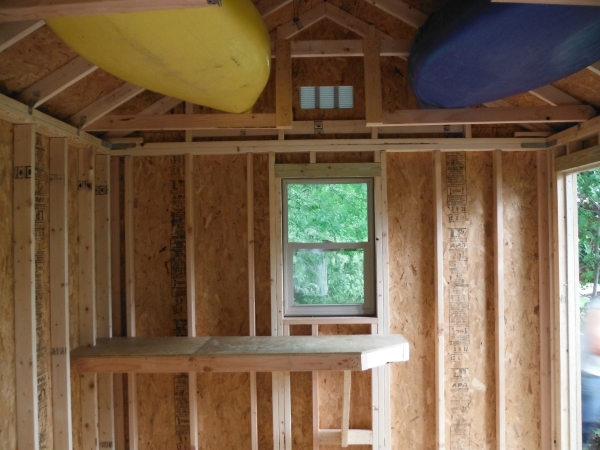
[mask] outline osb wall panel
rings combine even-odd
[[[444,154],[442,160],[443,187],[442,196],[444,265],[445,290],[444,295],[445,324],[444,328],[446,343],[444,364],[445,368],[446,438],[450,450],[465,450],[471,448],[495,448],[495,358],[493,274],[492,179],[492,153],[457,152]]]
[[[506,365],[506,447],[513,449],[525,449],[540,448],[540,374],[538,273],[537,206],[537,168],[535,152],[503,153],[504,206],[505,284],[505,314],[506,340],[504,357]]]
[[[248,316],[247,223],[247,206],[246,155],[229,156],[199,156],[194,158],[194,172],[196,247],[195,257],[196,269],[196,328],[198,336],[244,336],[249,334]],[[225,374],[203,374],[198,375],[198,425],[200,437],[200,448],[210,450],[217,448],[250,448],[250,388],[249,375],[245,373]]]
[[[257,336],[269,336],[271,332],[270,309],[271,280],[270,275],[270,238],[269,203],[268,154],[255,154],[254,159],[254,220],[255,242],[255,288],[256,326]],[[273,446],[272,398],[271,373],[257,373],[258,427],[259,449],[271,450]]]
[[[171,180],[175,157],[159,157],[155,158],[134,158],[134,222],[136,325],[137,336],[174,336],[173,307],[171,288],[172,284],[171,273],[173,269],[171,239],[172,231],[171,212],[174,205],[171,199]],[[177,418],[174,393],[174,375],[166,374],[140,374],[137,379],[139,439],[140,448],[155,449],[174,448],[177,441],[176,426]]]
[[[495,444],[495,425],[496,418],[494,405],[495,401],[495,308],[493,274],[494,255],[493,244],[493,219],[492,152],[484,152],[472,153],[466,152],[468,242],[467,247],[469,291],[469,327],[472,334],[472,341],[469,349],[471,384],[474,394],[472,398],[472,408],[478,411],[480,416],[473,414],[473,423],[478,424],[482,427],[471,431],[473,441],[484,441],[491,449]]]
[[[68,262],[70,269],[68,273],[69,293],[69,342],[72,349],[79,347],[79,286],[77,270],[79,258],[78,243],[78,175],[79,171],[78,156],[78,149],[69,147],[68,156],[68,183],[67,187],[68,217]],[[82,449],[81,434],[82,429],[81,414],[81,400],[80,377],[74,366],[71,366],[70,376],[71,380],[71,402],[73,442],[74,449]]]
[[[383,110],[392,112],[401,109],[418,109],[419,107],[416,99],[413,94],[408,82],[407,62],[398,57],[381,57],[381,71]]]
[[[13,285],[14,281],[13,266],[13,135],[13,125],[0,120],[0,314],[2,318],[0,322],[0,353],[4,362],[0,365],[0,383],[3,387],[0,391],[0,448],[9,450],[16,449],[16,400],[15,355],[14,294]]]
[[[435,444],[435,345],[434,287],[433,206],[432,153],[391,153],[387,155],[388,199],[390,306],[391,315],[390,320],[391,333],[403,335],[410,344],[410,362],[391,365],[391,407],[392,447],[406,449],[433,449]]]

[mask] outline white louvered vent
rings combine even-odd
[[[300,105],[301,109],[348,109],[353,108],[353,86],[305,86],[300,88]]]

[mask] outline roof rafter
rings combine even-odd
[[[34,84],[17,96],[19,100],[33,108],[36,108],[96,70],[98,67],[81,57],[77,57],[71,61]]]
[[[75,126],[81,127],[92,123],[127,101],[139,94],[145,90],[130,83],[125,83],[102,97],[69,118],[68,121]]]
[[[315,6],[294,19],[278,27],[277,28],[277,39],[289,39],[315,23],[325,18],[326,6],[324,2]]]
[[[325,2],[325,17],[363,37],[369,36],[370,24],[367,23],[353,15],[329,3]],[[375,35],[382,39],[394,39],[384,32],[376,28],[375,29]]]
[[[562,91],[551,85],[548,85],[529,91],[532,94],[536,96],[544,101],[549,104],[554,106],[565,105],[570,105],[581,104],[581,102],[568,94]]]
[[[597,62],[587,67],[587,69],[600,76],[600,61]]]
[[[368,35],[370,25],[353,15],[327,2],[322,2],[302,14],[295,19],[288,22],[282,25],[277,28],[277,39],[289,39],[322,19],[327,18],[353,32],[363,37]],[[393,38],[386,33],[378,29],[374,29],[376,34],[381,40],[392,40]]]
[[[275,12],[293,2],[293,0],[261,0],[255,5],[259,12],[263,18]]]
[[[33,20],[31,21],[0,23],[0,52],[4,50],[30,34],[44,25],[44,20]]]
[[[419,28],[424,24],[427,19],[427,15],[399,0],[365,0],[369,3],[392,16],[415,28]]]

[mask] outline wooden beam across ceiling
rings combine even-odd
[[[68,120],[72,125],[79,127],[90,124],[127,101],[144,91],[145,90],[130,83],[125,83],[97,100],[93,103],[72,116]]]
[[[363,40],[313,40],[291,41],[291,58],[297,58],[330,57],[360,57],[364,56],[364,47]],[[380,42],[380,56],[395,56],[407,58],[410,50],[411,40],[405,40],[387,39]],[[276,57],[274,50],[274,41],[272,44],[272,58]]]
[[[61,138],[66,137],[70,145],[78,148],[89,147],[95,148],[97,154],[104,153],[108,151],[102,140],[85,132],[81,132],[74,127],[55,118],[36,110],[30,112],[28,107],[22,103],[16,100],[0,94],[0,119],[1,119],[13,124],[36,124],[36,133],[53,138],[57,137]]]
[[[18,97],[19,100],[33,108],[36,108],[52,98],[99,68],[82,57],[77,57],[57,70],[51,73],[22,92]]]
[[[0,22],[11,22],[29,20],[40,20],[52,18],[71,16],[78,16],[146,11],[190,8],[212,6],[209,0],[147,0],[142,2],[138,0],[3,0],[0,4]]]
[[[437,150],[446,151],[493,151],[499,149],[506,151],[533,151],[542,150],[547,148],[546,138],[421,138],[337,139],[308,139],[221,141],[149,143],[133,147],[113,150],[109,153],[113,156],[168,156],[189,154],[200,155],[214,155],[273,152],[278,154],[291,153],[330,152],[363,152],[367,151],[406,152],[417,152]]]
[[[292,3],[292,0],[259,0],[255,5],[262,17],[265,17],[271,14]]]
[[[548,125],[540,123],[534,124],[520,124],[522,127],[531,131],[541,131],[554,132],[554,129]],[[513,105],[506,101],[502,99],[500,100],[484,103],[484,106],[491,108],[506,107],[513,107]]]
[[[275,114],[182,114],[160,115],[140,115],[107,115],[84,127],[85,131],[107,131],[118,130],[145,131],[185,130],[211,129],[218,128],[276,128]]]
[[[567,105],[572,105],[581,104],[581,102],[568,94],[562,91],[551,85],[547,85],[540,88],[529,91],[532,94],[536,96],[549,104],[554,106]]]
[[[383,126],[390,125],[394,126],[424,124],[481,124],[524,123],[565,122],[582,122],[593,118],[596,114],[594,108],[590,106],[573,106],[533,107],[491,108],[438,109],[422,110],[401,110],[383,113]]]
[[[30,34],[44,25],[44,21],[40,20],[33,20],[29,21],[11,22],[0,23],[0,52],[4,50]]]
[[[145,115],[162,114],[166,113],[182,103],[182,101],[169,96],[165,96],[158,101],[152,104],[137,114],[141,115]],[[106,134],[102,137],[105,139],[122,138],[126,136],[132,132],[127,130],[125,131],[113,131]]]
[[[576,105],[572,106],[540,107],[478,108],[428,110],[403,110],[383,113],[383,122],[379,126],[434,125],[493,124],[506,123],[581,122],[596,116],[594,107]],[[124,130],[138,131],[185,130],[201,130],[225,128],[253,128],[272,129],[276,127],[275,114],[199,114],[139,115],[111,115],[105,116],[84,127],[85,131],[101,131]]]

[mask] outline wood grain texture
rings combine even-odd
[[[419,448],[416,443],[424,448],[434,448],[436,434],[435,409],[434,368],[435,328],[433,274],[434,261],[433,236],[433,192],[431,154],[387,154],[390,275],[390,289],[391,333],[402,333],[411,344],[411,364],[397,364],[392,367],[391,395],[392,431],[392,446],[410,444],[408,448]],[[408,422],[412,423],[409,427],[402,425]]]
[[[172,170],[183,180],[183,163],[175,166],[172,158],[178,158],[183,162],[183,157],[160,157],[156,158],[135,158],[134,163],[134,199],[135,269],[135,294],[136,336],[143,337],[175,336],[172,308],[173,304],[171,289],[172,254],[171,237],[171,215],[173,208],[170,190],[171,186]],[[156,374],[140,374],[137,376],[139,440],[140,449],[158,449],[167,448],[177,442],[176,423],[177,412],[174,394],[174,375]],[[155,426],[156,421],[160,421],[162,427]]]
[[[14,283],[15,325],[21,332],[15,334],[15,350],[17,361],[16,384],[17,412],[17,446],[39,450],[38,434],[39,430],[38,417],[36,336],[36,308],[35,237],[34,221],[35,211],[35,127],[31,125],[19,125],[14,127],[13,164],[14,162],[13,174],[17,173],[19,178],[14,180],[13,201],[13,253]]]
[[[507,153],[503,155],[504,177],[504,199],[505,259],[506,263],[505,282],[506,310],[505,314],[506,332],[505,358],[506,362],[506,407],[507,421],[506,448],[540,448],[540,428],[534,425],[540,422],[540,372],[538,270],[537,207],[537,159],[535,154],[526,154]]]
[[[52,352],[51,360],[52,364],[52,400],[54,431],[54,437],[53,444],[54,448],[72,449],[72,426],[70,364],[68,353],[70,347],[69,342],[69,331],[68,238],[67,190],[68,180],[68,144],[66,139],[62,138],[50,139],[50,184],[49,188],[50,220],[50,283],[51,323],[51,347],[58,350]]]
[[[193,170],[195,195],[196,253],[196,327],[198,336],[247,336],[249,332],[248,262],[247,227],[247,185],[246,180],[247,160],[245,155],[222,157],[209,156],[195,157]],[[205,448],[251,448],[250,393],[250,378],[248,374],[207,374],[198,374],[198,427],[200,435],[200,442],[204,442]]]
[[[79,254],[78,239],[79,231],[78,208],[78,192],[79,170],[78,151],[69,146],[68,157],[68,171],[69,175],[67,187],[68,227],[68,263],[71,268],[77,267],[79,262]],[[79,317],[79,283],[77,270],[70,270],[68,274],[69,290],[69,328],[70,334],[69,338],[70,348],[75,348],[79,346],[80,338],[79,330],[80,326]],[[71,401],[73,444],[73,448],[82,448],[81,392],[80,384],[80,378],[75,368],[71,365],[70,369],[71,389]]]
[[[12,205],[13,193],[13,125],[0,120],[0,229],[4,231],[0,235],[0,309],[3,313],[3,319],[0,323],[0,339],[4,363],[0,367],[0,379],[4,380],[5,388],[0,391],[0,428],[4,431],[0,432],[0,447],[10,449],[16,448],[17,433],[16,428],[16,372],[15,349],[15,329],[14,320],[15,316],[14,295],[13,248],[13,209]]]

